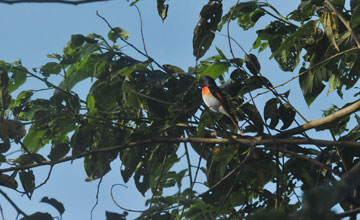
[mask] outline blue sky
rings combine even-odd
[[[59,4],[32,4],[0,5],[0,26],[2,30],[0,37],[0,60],[11,62],[21,59],[24,66],[28,68],[39,67],[50,61],[45,54],[60,53],[72,34],[81,34],[86,35],[94,32],[106,36],[109,30],[105,23],[96,16],[96,11],[108,19],[112,26],[118,26],[126,30],[130,35],[129,41],[142,50],[139,19],[136,9],[123,0],[88,4],[76,6]],[[167,19],[163,23],[157,14],[156,1],[140,1],[138,5],[142,13],[145,39],[148,52],[158,63],[176,65],[186,70],[190,66],[195,66],[195,59],[192,54],[192,34],[202,7],[207,1],[199,1],[185,0],[181,1],[171,1]],[[15,192],[9,189],[3,189],[16,203],[22,209],[29,214],[37,210],[49,212],[56,216],[56,211],[47,205],[39,203],[40,199],[44,196],[52,197],[64,203],[66,209],[62,219],[90,219],[90,211],[95,202],[97,181],[85,182],[86,175],[83,169],[82,160],[77,160],[72,163],[66,163],[55,166],[49,182],[44,186],[36,190],[31,201]],[[323,110],[329,107],[333,102],[342,105],[343,101],[333,94],[315,101],[311,108],[307,107],[298,85],[297,79],[284,88],[280,88],[279,93],[291,88],[290,101],[310,120],[320,118]],[[110,195],[110,188],[113,183],[123,183],[120,173],[120,163],[118,160],[112,164],[113,171],[104,177],[99,196],[99,204],[94,212],[93,219],[105,219],[104,210],[116,212],[122,212],[112,203]],[[130,188],[115,188],[118,203],[129,209],[143,209],[144,200],[131,181],[126,185]],[[269,52],[259,55],[263,74],[270,79],[274,85],[285,81],[298,73],[283,73],[278,67],[274,60],[269,60]],[[249,52],[256,35],[253,31],[242,31],[232,25],[232,36]],[[298,1],[293,1],[275,0],[270,2],[280,10],[285,15],[297,6]],[[0,204],[3,209],[6,219],[14,219],[16,214],[15,210],[0,196]],[[225,37],[217,36],[214,44],[228,54],[230,53]],[[38,185],[47,177],[48,167],[42,167],[35,170]],[[81,95],[86,95],[89,82],[85,81],[75,88]],[[141,60],[146,59],[129,48],[125,48],[125,51]],[[19,89],[41,86],[39,82],[32,81]],[[237,1],[225,1],[224,12]],[[313,134],[313,138],[328,138],[328,134]],[[235,47],[235,56],[244,57],[243,53]],[[258,27],[262,27],[270,18],[261,19]],[[205,56],[215,55],[216,51],[213,47]],[[267,96],[257,99],[260,107]],[[46,148],[42,152],[46,155]]]

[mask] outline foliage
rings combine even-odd
[[[50,54],[51,61],[30,71],[18,61],[13,63],[0,61],[0,111],[3,127],[0,136],[4,143],[0,147],[1,174],[17,170],[9,181],[19,180],[25,193],[30,199],[38,185],[33,170],[42,165],[54,165],[79,158],[83,158],[88,181],[99,179],[111,171],[111,163],[115,160],[121,160],[121,175],[125,183],[133,179],[137,189],[143,195],[150,190],[153,196],[146,201],[150,208],[141,214],[141,219],[262,219],[266,218],[288,219],[301,208],[303,219],[331,219],[337,217],[329,209],[338,202],[346,212],[350,208],[351,198],[336,202],[336,191],[332,187],[338,182],[333,173],[344,174],[357,165],[359,152],[340,147],[324,146],[309,147],[290,143],[290,141],[308,137],[301,132],[289,136],[281,134],[287,129],[296,127],[294,121],[300,114],[291,104],[287,93],[279,94],[273,87],[271,80],[262,75],[261,63],[254,54],[246,54],[242,57],[226,56],[220,48],[216,48],[218,53],[200,61],[196,67],[189,68],[189,73],[171,64],[160,66],[151,56],[142,61],[127,55],[120,49],[130,36],[123,28],[115,27],[110,30],[106,38],[94,33],[85,36],[80,34],[73,35],[61,54]],[[271,4],[258,1],[237,2],[224,16],[221,1],[210,0],[201,10],[200,19],[194,30],[193,51],[196,60],[201,59],[210,47],[217,31],[224,29],[227,23],[236,20],[238,27],[245,31],[256,27],[257,36],[252,47],[260,53],[269,48],[272,57],[282,70],[292,72],[299,69],[299,85],[309,107],[328,87],[328,93],[335,91],[342,97],[344,92],[352,93],[359,78],[358,70],[360,63],[357,47],[350,30],[340,21],[338,16],[321,0],[301,1],[298,7],[286,16],[281,15]],[[244,123],[243,128],[249,139],[267,138],[275,142],[254,147],[236,142],[193,142],[184,146],[185,137],[218,138],[230,138],[236,130],[227,117],[207,111],[199,111],[202,101],[199,89],[196,85],[198,77],[208,75],[222,82],[230,78],[223,86],[234,115]],[[207,191],[197,191],[197,183],[192,172],[196,162],[188,161],[189,167],[176,172],[171,168],[185,160],[178,154],[189,146],[207,163],[202,167],[197,167],[197,171],[205,173]],[[350,127],[349,122],[352,117],[347,115],[339,119],[319,126],[318,130],[329,130],[341,140],[355,142],[360,140],[359,126]],[[332,1],[343,17],[349,20],[356,34],[360,31],[359,19],[360,3],[351,0],[351,10],[346,10],[344,1]],[[244,102],[243,97],[251,92],[270,90],[274,96],[267,100],[263,110],[258,109],[254,102]],[[44,82],[44,88],[54,90],[48,98],[37,98],[41,90],[21,87],[30,76]],[[90,81],[86,99],[82,99],[73,91],[74,87],[84,80]],[[10,140],[20,141],[23,152],[17,159],[4,154],[17,146],[9,146]],[[66,211],[63,204],[52,198],[45,197],[40,201],[54,207],[61,215]],[[157,0],[158,14],[162,20],[166,19],[169,5],[163,1]],[[37,212],[28,217],[32,219],[54,219],[49,213]],[[329,116],[353,104],[349,103],[341,108],[336,106],[324,111],[324,116]],[[106,212],[106,219],[126,219],[127,213],[121,214]],[[16,127],[20,121],[31,124],[23,140],[23,127]],[[266,16],[269,24],[258,29],[256,22]],[[294,199],[299,191],[305,192],[304,203]],[[49,156],[38,154],[41,148],[49,148]],[[2,186],[16,188],[16,183],[0,182]],[[63,78],[57,85],[50,81],[54,76]],[[285,144],[276,143],[273,137],[282,137]],[[163,192],[169,187],[176,193],[169,195]],[[276,190],[270,191],[268,186],[275,186]],[[184,184],[188,178],[192,184]],[[270,133],[279,133],[272,137]]]

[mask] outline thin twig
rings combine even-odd
[[[8,195],[0,189],[0,194],[2,194],[5,199],[10,203],[17,212],[19,214],[23,215],[25,219],[29,219],[28,215],[23,212],[11,199],[12,198],[8,197]]]
[[[166,69],[151,57],[149,56],[145,53],[141,51],[136,47],[132,44],[126,40],[121,36],[119,36],[120,40],[124,42],[126,44],[135,50],[135,51],[144,56],[150,61],[156,64],[156,66],[157,66],[165,72],[171,77],[174,79],[176,78],[171,74],[166,71]],[[104,21],[111,30],[115,30],[113,28],[108,21],[104,17],[100,15],[98,11],[96,11],[96,15]]]
[[[50,82],[46,79],[40,77],[33,73],[29,71],[27,71],[27,75],[28,74],[33,77],[45,83],[46,85],[59,91],[70,96],[74,97],[74,95],[70,93],[70,92],[63,89],[57,86]],[[85,104],[86,104],[86,101],[79,99],[79,101]]]
[[[143,25],[142,16],[140,11],[137,5],[136,4],[134,5],[138,13],[140,20],[140,28],[142,40],[144,51],[147,57],[150,57],[147,51],[144,37],[143,29]],[[150,62],[150,67],[153,72],[154,70],[154,69],[151,63]]]
[[[189,174],[190,187],[192,187],[193,183],[192,177],[191,166],[192,168],[189,154],[187,143],[184,143],[185,153],[187,161],[188,166]]]
[[[99,202],[99,197],[100,187],[104,176],[100,176],[102,177],[100,178],[97,186],[96,199],[96,201],[94,205],[91,210],[90,215],[90,220],[92,220],[93,216],[93,212],[98,204]]]
[[[47,182],[50,178],[53,168],[53,164],[52,166],[51,164],[50,169],[48,173],[47,178],[40,184],[33,189],[34,192],[35,190],[35,189],[39,188],[47,183]]]
[[[359,208],[351,209],[353,210],[345,211],[346,212],[336,214],[336,218],[337,217],[340,219],[356,214],[360,213],[360,206]]]
[[[138,210],[128,209],[123,207],[118,204],[114,197],[113,192],[113,188],[116,186],[121,186],[127,188],[129,188],[126,185],[122,184],[114,184],[111,186],[110,193],[111,197],[115,205],[121,209],[128,212],[143,213],[148,211],[146,210]]]
[[[160,174],[158,178],[158,180],[155,186],[154,191],[152,195],[150,204],[149,209],[150,212],[151,210],[152,206],[153,202],[152,204],[152,199],[153,199],[155,195],[161,180],[163,176],[164,169],[166,164],[168,153],[166,152],[168,152],[168,148],[166,148],[165,157],[164,157],[161,169]]]

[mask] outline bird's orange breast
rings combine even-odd
[[[202,89],[202,96],[210,95],[211,93],[208,86],[204,86]]]

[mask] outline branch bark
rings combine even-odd
[[[131,142],[126,144],[102,148],[90,151],[84,152],[78,155],[65,157],[56,161],[42,161],[39,163],[34,163],[26,165],[0,169],[0,173],[8,172],[18,170],[28,169],[41,166],[50,165],[50,166],[61,163],[81,158],[87,156],[100,153],[118,151],[122,149],[145,145],[149,144],[162,143],[188,143],[186,142],[195,143],[221,144],[236,143],[248,146],[267,145],[273,145],[275,141],[275,143],[279,145],[285,144],[294,145],[301,145],[299,144],[307,145],[330,146],[335,146],[351,148],[360,148],[360,142],[344,141],[332,141],[316,139],[306,139],[302,138],[296,139],[287,139],[273,138],[263,139],[259,138],[251,139],[241,138],[235,139],[231,138],[224,138],[220,139],[214,138],[204,138],[189,137],[185,138],[155,138],[147,139],[135,142]],[[359,169],[360,171],[360,164]],[[360,182],[360,176],[359,179]]]
[[[98,2],[106,2],[111,0],[75,0],[74,1],[68,0],[0,0],[0,3],[11,4],[28,3],[55,3],[66,4],[75,5],[91,3]]]
[[[311,129],[327,123],[329,123],[358,111],[360,108],[360,100],[356,102],[347,107],[340,110],[328,116],[315,120],[311,121],[300,126],[295,128],[284,131],[280,134],[275,136],[276,137],[283,137],[290,136],[296,134],[298,134]]]

